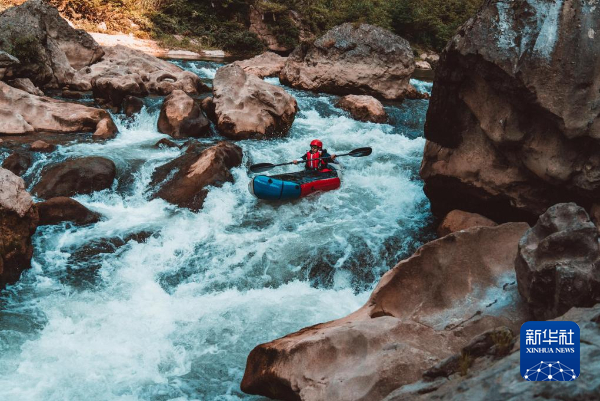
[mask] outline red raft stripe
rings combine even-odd
[[[339,176],[334,178],[330,178],[316,181],[304,184],[301,185],[301,192],[300,197],[303,197],[315,192],[320,191],[324,191],[333,190],[339,188],[341,184]]]

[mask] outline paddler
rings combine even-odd
[[[309,170],[323,170],[328,168],[328,163],[335,163],[336,154],[330,155],[326,150],[322,149],[322,143],[319,139],[314,139],[310,144],[310,150],[306,152],[306,154],[301,157],[305,164],[305,168]],[[294,160],[293,163],[298,164],[299,160]]]

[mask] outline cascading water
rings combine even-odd
[[[411,101],[385,107],[391,118],[391,125],[358,123],[333,106],[336,97],[288,89],[298,100],[300,111],[288,136],[277,140],[237,142],[244,150],[244,164],[232,171],[236,181],[210,190],[203,209],[196,214],[159,200],[148,201],[149,185],[154,168],[180,155],[180,149],[154,149],[153,144],[165,136],[155,130],[160,100],[151,100],[133,122],[116,115],[121,135],[104,143],[72,143],[48,155],[39,155],[25,178],[31,186],[44,166],[70,157],[96,155],[112,158],[119,170],[114,188],[75,199],[104,216],[103,221],[83,228],[68,224],[39,227],[34,239],[35,252],[31,270],[24,273],[20,282],[0,292],[0,400],[214,400],[253,399],[239,390],[247,355],[254,346],[316,323],[344,316],[362,306],[381,275],[430,237],[430,217],[418,171],[424,145],[422,130],[427,101]],[[342,158],[344,169],[341,189],[288,203],[269,203],[257,200],[247,190],[249,163],[290,161],[301,156],[315,136],[323,140],[328,151],[336,153],[371,145],[374,155],[364,158]],[[205,62],[188,62],[180,64],[209,80],[219,65]],[[293,166],[272,171],[277,174],[299,168]],[[431,85],[416,81],[422,91]]]

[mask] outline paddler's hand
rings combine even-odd
[[[296,164],[294,165],[298,164],[298,160],[293,160],[293,164]]]
[[[330,157],[332,161],[335,160],[336,156],[335,153],[334,155],[330,155],[332,156]]]

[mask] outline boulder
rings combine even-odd
[[[31,239],[37,228],[38,213],[31,197],[26,190],[24,181],[19,177],[5,169],[0,168],[0,289],[9,284],[16,282],[19,278],[22,271],[30,267],[33,250]]]
[[[45,96],[44,92],[43,92],[33,84],[31,80],[27,78],[18,78],[7,82],[10,86],[22,90],[33,95],[40,96]]]
[[[388,117],[380,101],[371,96],[365,95],[346,95],[338,101],[337,106],[349,112],[353,118],[360,121],[378,123],[385,123]]]
[[[344,95],[349,94],[364,94],[390,100],[400,100],[405,98],[411,87],[409,81],[415,67],[413,53],[408,41],[382,28],[364,24],[347,23],[335,27],[312,43],[304,42],[290,54],[280,74],[280,79],[283,84],[306,90]]]
[[[0,50],[0,81],[7,75],[13,75],[12,67],[16,67],[20,63],[18,59],[9,54],[4,51]]]
[[[583,372],[597,372],[600,368],[600,359],[598,359],[598,348],[600,348],[600,304],[590,308],[574,308],[556,320],[563,321],[573,321],[579,325],[581,332],[581,341],[580,348],[582,375],[575,380],[552,385],[546,382],[524,382],[520,372],[520,336],[515,339],[516,345],[507,357],[500,359],[487,357],[476,360],[465,376],[455,375],[449,379],[441,378],[433,382],[424,380],[399,388],[386,397],[384,401],[467,400],[479,400],[494,401],[540,399],[555,400],[590,400],[597,399],[600,392],[600,379],[593,373],[587,374]]]
[[[104,48],[105,54],[101,61],[78,71],[70,85],[70,89],[81,90],[92,90],[96,98],[103,100],[119,108],[126,96],[144,97],[150,94],[165,96],[176,90],[182,90],[190,95],[210,91],[210,88],[203,84],[198,76],[192,72],[186,71],[169,62],[128,47],[119,45]]]
[[[202,137],[210,135],[210,123],[194,99],[189,96],[182,90],[176,90],[166,97],[162,105],[158,121],[158,131],[176,138],[189,137]]]
[[[218,130],[224,136],[234,139],[246,139],[250,138],[265,139],[287,133],[294,120],[298,107],[296,100],[282,88],[268,83],[252,74],[247,74],[240,66],[231,64],[218,69],[213,82],[213,98]]]
[[[422,53],[420,56],[421,61],[423,61],[429,64],[429,65],[432,69],[436,69],[438,64],[439,64],[440,57],[438,54],[434,53]]]
[[[77,70],[93,64],[103,56],[104,52],[91,36],[84,31],[72,28],[66,20],[61,17],[56,9],[43,0],[30,0],[20,5],[8,9],[0,13],[0,47],[11,52],[15,56],[20,59],[20,63],[17,67],[13,67],[15,77],[29,78],[37,87],[60,87],[69,83]]]
[[[396,388],[419,379],[423,372],[465,347],[474,337],[501,325],[517,331],[521,324],[531,319],[513,284],[515,280],[514,265],[518,241],[529,226],[524,223],[509,223],[495,227],[479,227],[455,233],[424,245],[410,258],[401,262],[383,276],[367,303],[362,308],[346,317],[306,328],[282,338],[256,347],[249,355],[241,387],[244,392],[285,400],[380,400]]]
[[[53,144],[50,144],[46,142],[41,140],[38,140],[33,142],[30,146],[30,150],[35,152],[39,152],[46,153],[54,151],[57,147]]]
[[[162,138],[153,146],[156,148],[180,148],[180,146],[174,142],[166,138]]]
[[[99,121],[97,125],[96,129],[92,136],[93,140],[103,140],[112,139],[116,137],[117,133],[117,128],[114,122],[110,116],[107,116]]]
[[[40,180],[33,188],[32,192],[37,196],[43,199],[48,199],[58,197],[69,197],[78,194],[87,194],[112,187],[116,174],[116,166],[111,160],[101,157],[83,157],[81,158],[71,159],[46,168],[42,171]]]
[[[125,96],[123,103],[123,112],[127,117],[131,117],[139,113],[142,109],[144,105],[143,100],[137,97],[133,96]]]
[[[536,224],[524,235],[519,244],[519,250],[515,265],[519,291],[536,320],[547,320],[562,315],[572,307],[588,307],[600,302],[600,250],[598,242],[599,236],[597,228],[584,209],[573,203],[553,205],[541,216]]]
[[[70,103],[46,97],[36,96],[10,86],[0,81],[0,135],[16,135],[50,133],[79,133],[94,132],[100,129],[105,129],[111,136],[117,132],[117,128],[110,116],[106,111],[74,103]]]
[[[207,97],[203,99],[201,103],[201,107],[205,114],[211,121],[216,122],[217,120],[215,112],[215,105],[212,97]]]
[[[437,232],[438,236],[441,237],[457,231],[464,230],[472,227],[483,226],[489,227],[498,225],[495,222],[485,217],[478,214],[466,212],[461,210],[454,210],[449,213],[446,216],[438,227]]]
[[[595,200],[600,189],[600,119],[594,105],[600,101],[600,70],[595,67],[600,60],[600,42],[593,35],[600,30],[600,8],[580,2],[542,2],[535,0],[514,0],[508,8],[506,1],[493,0],[485,2],[476,15],[461,27],[442,54],[436,73],[425,128],[426,145],[421,173],[434,215],[442,216],[455,208],[482,214],[496,221],[525,220],[532,222],[549,207],[557,203],[572,201],[588,209]]]
[[[241,164],[242,158],[242,151],[240,147],[228,142],[221,142],[211,147],[197,143],[191,144],[183,155],[172,161],[156,169],[153,175],[151,184],[152,188],[157,188],[152,198],[161,198],[170,203],[196,211],[200,209],[208,193],[207,186],[221,186],[226,182],[233,182],[233,177],[229,170]]]
[[[6,158],[2,164],[2,168],[6,169],[10,171],[14,174],[18,176],[22,176],[31,166],[33,161],[30,153],[22,150],[19,150],[14,152]]]
[[[278,76],[285,64],[287,58],[272,52],[266,52],[252,58],[235,62],[233,63],[243,68],[246,73],[252,74],[262,78],[274,76]]]
[[[432,70],[432,67],[427,61],[419,60],[415,62],[415,68],[417,69],[424,70],[428,70],[426,71]]]
[[[90,210],[77,201],[68,197],[55,197],[43,202],[38,203],[36,204],[39,214],[39,225],[54,225],[66,221],[68,221],[78,225],[84,225],[94,223],[99,221],[101,216],[97,213]]]

